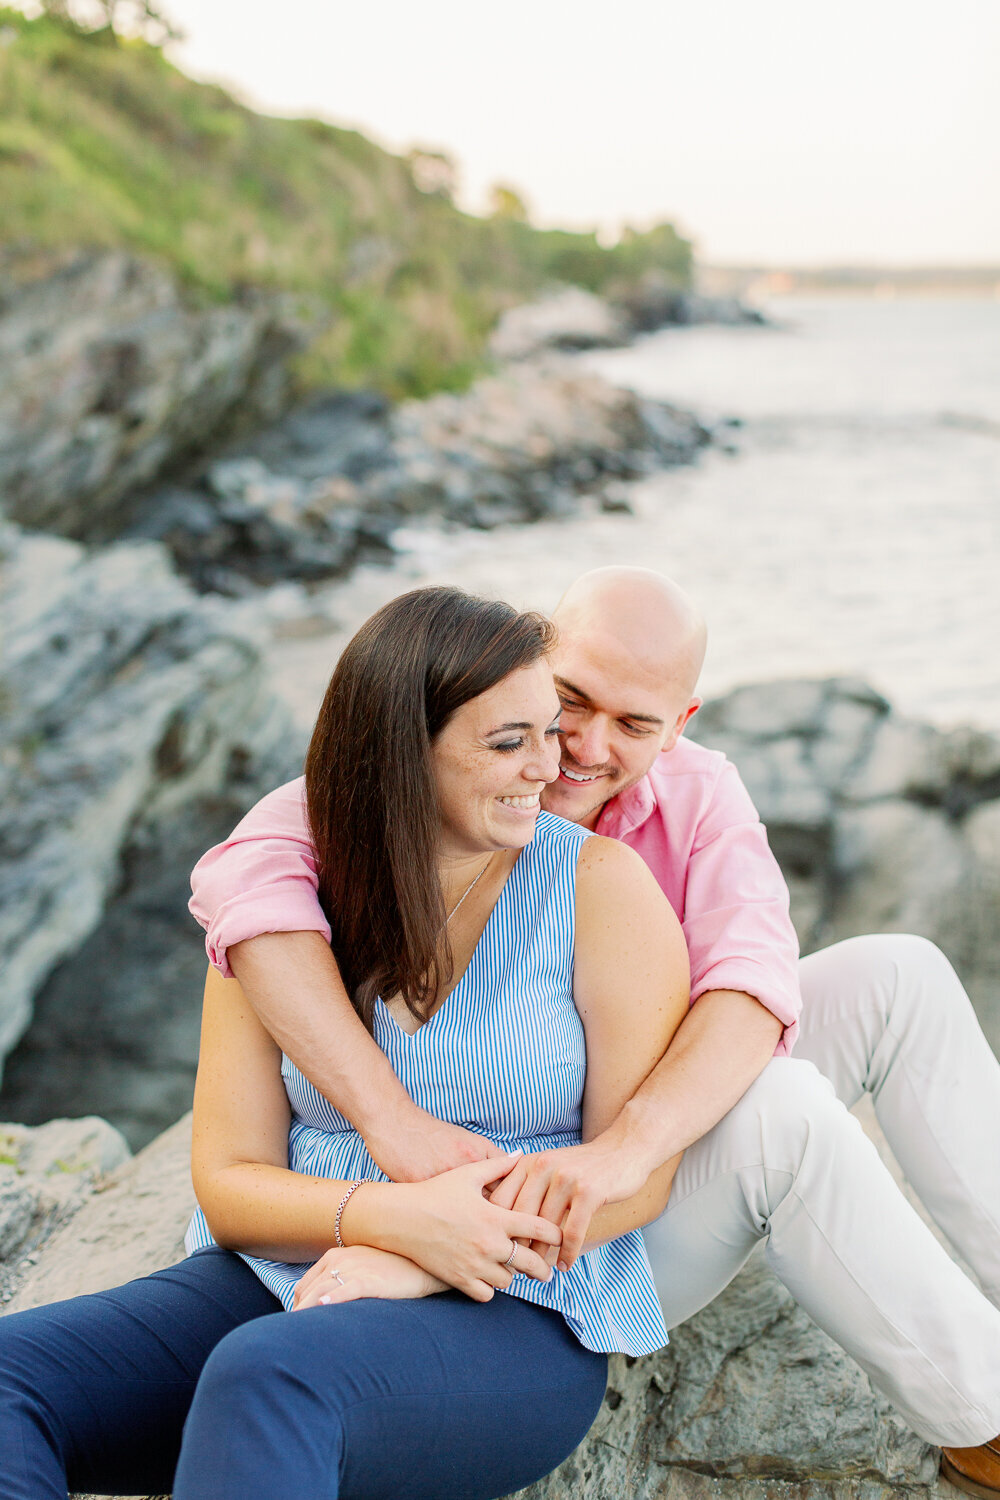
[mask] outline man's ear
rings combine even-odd
[[[703,699],[694,696],[689,702],[685,708],[678,716],[663,746],[664,752],[673,749],[689,721],[702,705]]]

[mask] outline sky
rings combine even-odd
[[[481,212],[492,182],[517,187],[537,224],[599,229],[610,240],[626,222],[641,227],[669,218],[694,239],[702,259],[716,263],[812,264],[847,263],[919,264],[1000,263],[1000,0],[781,0],[601,0],[506,0],[502,7],[469,0],[283,0],[276,7],[253,0],[163,0],[187,38],[171,54],[188,73],[225,82],[256,107],[287,114],[313,114],[359,129],[395,151],[417,146],[446,150],[459,162],[462,206]]]

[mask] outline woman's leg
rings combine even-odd
[[[0,1321],[0,1500],[66,1500],[67,1489],[125,1495],[170,1491],[184,1424],[199,1374],[216,1343],[241,1324],[281,1307],[244,1262],[228,1252],[215,1249],[201,1252],[178,1265],[113,1290],[12,1314]]]
[[[555,1468],[585,1436],[600,1406],[606,1384],[606,1358],[582,1348],[558,1314],[502,1293],[482,1305],[453,1292],[413,1301],[365,1300],[296,1312],[239,1329],[220,1344],[205,1367],[189,1417],[175,1481],[174,1500],[409,1500],[480,1500],[510,1494]]]

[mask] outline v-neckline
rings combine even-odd
[[[518,853],[500,888],[494,905],[488,916],[481,933],[471,953],[464,971],[430,1016],[411,1032],[403,1028],[380,995],[378,1001],[385,1016],[399,1035],[411,1042],[428,1028],[449,1005],[457,993],[463,988],[505,897],[508,889],[519,867],[524,852],[522,848]]]

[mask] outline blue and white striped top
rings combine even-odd
[[[586,1062],[584,1031],[573,1001],[576,862],[585,829],[540,812],[533,839],[516,860],[462,978],[431,1018],[412,1035],[403,1030],[380,1000],[375,1010],[374,1036],[413,1099],[433,1115],[491,1138],[504,1149],[531,1152],[579,1143]],[[573,1333],[588,1350],[644,1355],[665,1345],[667,1336],[640,1232],[635,1230],[578,1258],[572,1269],[544,1283],[516,1274],[508,1292],[561,1312]],[[293,1170],[334,1179],[386,1180],[353,1127],[285,1057],[281,1070],[292,1111],[288,1163]],[[243,1256],[265,1285],[290,1309],[296,1283],[308,1267]],[[185,1243],[189,1252],[214,1243],[200,1208],[192,1220]]]

